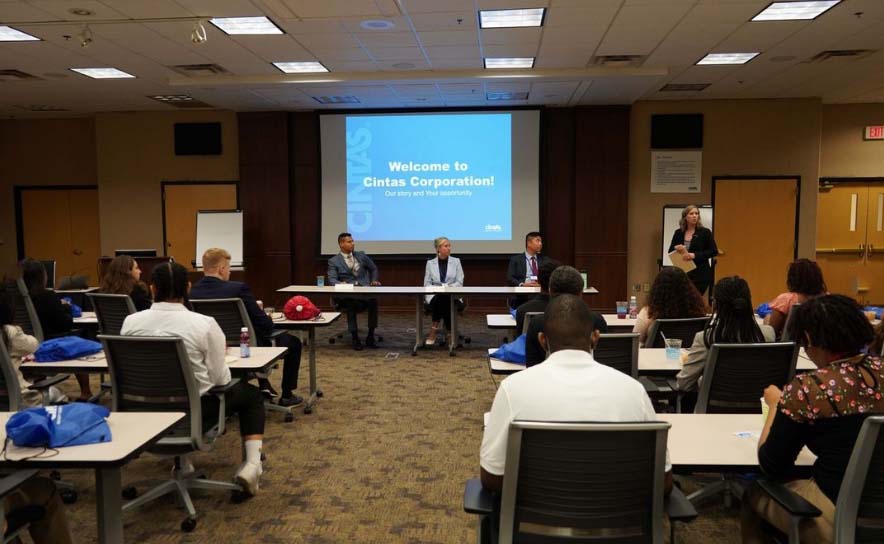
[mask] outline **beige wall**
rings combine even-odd
[[[15,264],[17,257],[13,187],[19,185],[97,185],[94,120],[87,118],[50,120],[0,120],[0,275],[16,275]]]
[[[822,124],[822,146],[820,172],[821,177],[884,177],[884,141],[863,141],[864,126],[884,124],[884,104],[851,104],[849,105],[827,105],[823,107]]]
[[[660,250],[662,206],[669,203],[711,204],[711,180],[713,176],[736,175],[796,175],[801,177],[801,189],[798,254],[812,257],[814,249],[817,188],[819,173],[820,139],[822,114],[820,101],[813,99],[790,100],[757,100],[675,101],[637,102],[632,108],[630,142],[630,180],[628,212],[629,247],[628,285],[651,282],[658,271],[656,261]],[[702,160],[702,192],[698,194],[650,193],[650,116],[657,113],[704,113],[704,142]]]
[[[143,112],[98,114],[95,119],[101,223],[101,246],[103,254],[111,254],[115,248],[157,248],[159,255],[163,253],[161,181],[238,181],[238,142],[236,114],[232,112],[206,111],[202,112],[171,112],[167,113]],[[173,126],[177,122],[214,122],[222,122],[222,154],[215,156],[175,156]]]

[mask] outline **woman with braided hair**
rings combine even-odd
[[[737,275],[720,279],[714,289],[713,317],[704,330],[697,333],[692,345],[687,354],[683,368],[676,377],[679,391],[689,393],[682,400],[683,410],[691,411],[696,401],[700,378],[704,370],[709,348],[715,343],[748,343],[771,342],[775,341],[775,333],[772,327],[765,325],[759,326],[755,320],[751,298],[751,293],[747,282]]]

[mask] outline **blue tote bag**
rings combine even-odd
[[[44,447],[55,448],[105,442],[111,441],[111,432],[106,420],[110,413],[109,409],[103,406],[89,403],[72,403],[64,405],[32,408],[16,413],[7,421],[6,428],[7,437],[18,447]]]

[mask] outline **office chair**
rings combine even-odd
[[[664,337],[667,339],[682,339],[682,348],[690,348],[697,332],[703,331],[712,316],[703,316],[705,317],[670,319],[657,319],[653,320],[649,328],[647,338],[645,342],[645,347],[650,348],[661,348],[665,347]]]

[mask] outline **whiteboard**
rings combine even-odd
[[[231,266],[243,266],[243,214],[241,210],[201,210],[197,212],[196,225],[196,244],[195,259],[197,267],[201,267],[201,257],[207,249],[215,247],[227,250],[231,255]]]
[[[668,250],[674,231],[679,228],[679,223],[682,211],[688,204],[669,204],[664,206],[663,211],[663,222],[661,238],[662,251],[661,256],[663,266],[673,266],[668,254]],[[700,220],[704,227],[708,228],[714,232],[713,223],[713,207],[710,205],[698,205],[700,212]]]

